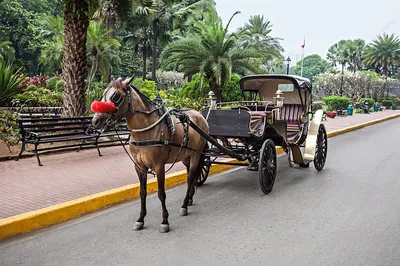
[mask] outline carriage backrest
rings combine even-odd
[[[311,87],[307,87],[309,83],[300,83],[303,82],[307,82],[302,80],[298,77],[273,75],[260,75],[256,76],[249,76],[241,79],[241,86],[244,91],[249,91],[258,92],[261,101],[269,101],[274,102],[274,98],[278,89],[282,91],[282,97],[284,97],[284,104],[294,104],[307,106],[310,104],[312,96],[311,91]]]
[[[281,108],[281,109],[279,113],[279,117],[276,117],[276,119],[281,120],[283,120],[289,124],[299,124],[301,116],[304,114],[305,110],[305,106],[298,104],[284,104]]]

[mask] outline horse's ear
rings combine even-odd
[[[128,78],[123,81],[123,86],[126,87],[127,86],[133,81],[134,77],[133,75],[131,78]]]

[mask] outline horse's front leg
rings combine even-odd
[[[158,184],[158,195],[160,202],[161,200],[162,208],[162,216],[163,218],[160,229],[160,232],[163,233],[169,232],[170,229],[168,220],[169,214],[166,207],[166,202],[165,181],[165,169],[163,164],[162,166],[156,167],[157,180]]]
[[[139,167],[135,167],[139,178],[140,184],[140,188],[141,208],[140,216],[139,218],[134,225],[133,229],[135,230],[139,230],[143,229],[144,225],[144,217],[146,216],[147,212],[146,207],[147,187],[147,174],[148,168],[144,167],[140,167],[144,170],[143,171],[138,168]],[[142,172],[145,171],[147,172]]]

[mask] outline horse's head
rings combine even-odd
[[[122,78],[112,81],[108,84],[102,96],[99,100],[94,101],[91,106],[92,111],[95,112],[92,122],[93,127],[97,130],[102,129],[117,122],[123,118],[129,113],[129,109],[131,93],[131,89],[128,85],[133,81],[133,77],[122,81]]]

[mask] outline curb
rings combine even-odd
[[[137,182],[136,184],[124,186],[119,188],[113,189],[88,196],[41,209],[7,218],[0,220],[0,240],[18,235],[59,223],[76,218],[82,215],[122,202],[138,198],[140,195],[140,187]],[[387,117],[378,119],[327,133],[329,138],[382,122],[400,117],[400,113]],[[187,179],[186,170],[166,175],[165,185],[166,189],[185,183]],[[215,174],[236,167],[228,165],[213,165],[210,169],[210,174]],[[148,180],[147,189],[149,194],[157,191],[157,178],[152,178]],[[277,147],[277,154],[283,153],[283,148]],[[229,162],[236,162],[238,160],[228,159]]]

